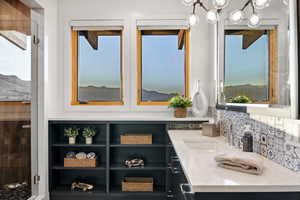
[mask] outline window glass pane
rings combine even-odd
[[[172,97],[177,94],[183,95],[185,90],[185,52],[184,47],[182,50],[178,50],[178,35],[143,35],[142,38],[142,101],[168,101]]]
[[[253,103],[258,102],[264,102],[268,101],[269,97],[269,58],[268,35],[266,34],[263,35],[251,45],[247,48],[243,50],[243,35],[232,35],[228,34],[230,35],[225,35],[225,70],[224,93],[227,102],[231,102],[234,97],[241,96],[246,96],[250,98]]]
[[[29,101],[31,98],[31,37],[25,35],[21,33],[13,31],[4,31],[6,32],[0,33],[0,82],[1,87],[0,92],[0,101],[18,101],[16,102]],[[1,36],[1,34],[6,36]],[[12,39],[16,39],[15,41]]]
[[[98,36],[98,48],[96,49],[93,48],[88,41],[85,36],[79,34],[78,45],[78,101],[89,101],[93,102],[102,101],[121,101],[121,94],[120,90],[121,86],[121,35],[104,35]]]

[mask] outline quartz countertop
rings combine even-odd
[[[169,131],[169,135],[175,150],[179,158],[185,174],[192,188],[193,192],[300,192],[300,174],[291,171],[274,162],[263,157],[264,161],[264,171],[262,175],[252,175],[225,169],[218,167],[214,159],[217,154],[224,152],[235,152],[240,150],[228,146],[225,142],[225,137],[220,137],[214,138],[202,136],[201,131],[194,131],[177,130],[173,131]],[[201,146],[198,150],[196,146]]]

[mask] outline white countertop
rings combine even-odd
[[[214,160],[215,155],[222,152],[241,151],[228,146],[225,142],[224,137],[220,137],[214,138],[202,136],[200,131],[193,131],[178,130],[174,131],[169,131],[169,135],[175,150],[180,160],[181,164],[189,183],[192,187],[193,192],[300,192],[300,175],[270,160],[264,158],[264,166],[265,168],[263,174],[259,176],[242,173],[221,168],[217,166]],[[202,142],[202,144],[214,144],[214,150],[209,151],[204,149],[199,151],[187,146],[188,142]]]

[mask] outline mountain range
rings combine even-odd
[[[28,81],[22,80],[16,76],[14,75],[6,75],[0,74],[0,101],[29,101],[31,97],[31,81]]]

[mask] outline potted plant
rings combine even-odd
[[[251,98],[245,95],[239,95],[241,96],[237,96],[231,99],[230,98],[230,103],[241,103],[248,104],[252,103],[252,102]]]
[[[72,128],[68,128],[64,129],[64,135],[67,137],[69,137],[69,144],[75,144],[76,142],[76,138],[79,134],[79,128],[73,127]]]
[[[93,138],[96,134],[96,130],[94,128],[88,127],[86,128],[84,128],[83,132],[82,136],[83,134],[83,138],[84,136],[86,140],[86,144],[92,144],[93,142]]]
[[[174,114],[176,118],[185,118],[187,115],[187,108],[192,106],[192,101],[190,99],[180,95],[176,95],[178,96],[174,96],[169,102],[169,107],[175,108],[173,109],[175,110]]]

